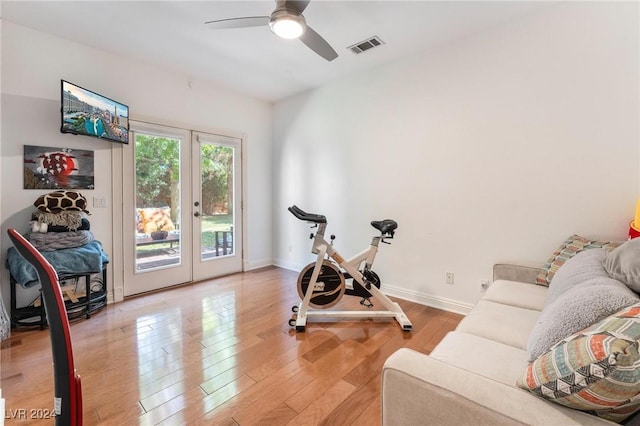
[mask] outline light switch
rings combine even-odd
[[[93,197],[93,207],[96,208],[106,208],[107,206],[107,201],[105,197]]]

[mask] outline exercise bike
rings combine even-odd
[[[374,236],[369,247],[353,257],[347,260],[332,246],[336,236],[330,235],[330,243],[325,240],[324,235],[328,221],[324,215],[308,213],[294,205],[287,209],[297,218],[313,224],[312,228],[317,228],[315,234],[311,233],[310,237],[313,241],[311,253],[318,255],[316,261],[309,264],[300,272],[297,282],[297,289],[302,302],[292,307],[293,314],[288,324],[298,331],[304,331],[308,320],[312,318],[343,318],[347,319],[366,318],[394,318],[405,332],[413,329],[412,324],[399,305],[391,300],[380,291],[380,280],[377,274],[371,270],[380,242],[391,244],[385,240],[392,239],[398,226],[394,220],[372,221],[371,225],[380,232],[379,236]],[[372,298],[382,304],[387,310],[364,310],[341,311],[323,310],[337,304],[345,294],[362,298],[359,304],[370,309],[374,306]],[[345,281],[349,279],[353,279],[349,287]]]

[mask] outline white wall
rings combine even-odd
[[[328,232],[337,234],[336,247],[348,255],[365,246],[374,231],[367,222],[390,217],[400,222],[393,246],[382,246],[376,265],[385,289],[394,295],[462,312],[480,296],[480,279],[490,278],[494,262],[512,262],[540,266],[565,238],[574,232],[592,238],[625,239],[639,191],[639,42],[638,3],[571,2],[441,47],[376,70],[346,78],[277,103],[274,114],[274,262],[296,270],[311,260],[307,228],[285,210],[292,203],[310,211],[328,215]],[[445,285],[445,271],[455,272],[455,285]]]
[[[24,144],[95,150],[95,174],[96,190],[80,191],[91,200],[94,196],[107,197],[109,209],[90,208],[92,230],[110,255],[120,248],[112,244],[112,237],[122,231],[112,227],[112,207],[119,207],[121,200],[112,200],[112,149],[117,149],[116,145],[93,138],[59,133],[60,79],[68,80],[129,105],[132,119],[150,117],[159,123],[174,122],[186,123],[194,129],[217,129],[235,134],[247,134],[246,157],[245,207],[248,216],[245,231],[249,241],[245,251],[247,269],[271,264],[271,164],[272,104],[200,81],[190,81],[189,77],[177,74],[126,58],[32,30],[3,20],[2,27],[2,141],[0,166],[3,172],[1,187],[1,231],[4,236],[8,227],[26,230],[33,202],[41,194],[49,191],[22,190],[22,154]],[[2,267],[2,292],[6,302],[9,296],[8,272]],[[3,265],[9,243],[6,238],[1,238],[1,261]]]

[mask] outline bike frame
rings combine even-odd
[[[364,285],[365,278],[359,270],[360,265],[365,262],[364,270],[370,270],[376,256],[379,244],[383,237],[379,236],[373,237],[370,246],[358,254],[349,259],[345,260],[343,256],[334,248],[332,244],[327,242],[324,237],[324,232],[326,228],[326,224],[320,224],[316,233],[312,247],[312,253],[318,254],[318,260],[316,264],[316,268],[321,264],[326,255],[331,258],[352,277],[360,284]]]
[[[365,261],[364,270],[370,270],[375,259],[380,241],[384,241],[386,235],[374,236],[368,248],[349,259],[345,260],[341,254],[323,237],[326,229],[326,223],[319,223],[317,232],[313,238],[312,253],[317,255],[315,266],[305,295],[298,308],[296,323],[296,328],[299,332],[304,330],[308,318],[316,317],[371,318],[395,318],[404,331],[412,330],[412,324],[399,305],[391,300],[372,284],[367,287],[366,279],[359,270],[360,265]],[[356,281],[368,290],[374,299],[382,303],[387,311],[345,311],[315,310],[307,309],[316,285],[322,284],[317,282],[323,262],[327,256],[332,259]]]

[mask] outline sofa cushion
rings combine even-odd
[[[467,333],[472,334],[509,345],[522,350],[526,350],[527,340],[536,322],[540,312],[536,310],[532,310],[481,299],[464,319],[459,324],[456,330]]]
[[[542,268],[538,267],[534,267],[504,263],[498,263],[493,265],[493,281],[501,280],[505,280],[531,284],[536,283],[536,278]]]
[[[610,276],[622,282],[635,292],[640,292],[640,238],[636,238],[626,242],[607,255],[604,264],[604,269],[608,272]]]
[[[622,244],[622,241],[600,241],[588,239],[574,234],[566,239],[547,261],[538,275],[535,282],[541,285],[548,285],[551,281],[554,275],[565,262],[576,254],[584,250],[595,248],[604,248],[612,250]]]
[[[640,409],[640,355],[639,351],[640,335],[640,303],[636,303],[569,337],[556,344],[547,352],[530,364],[516,384],[521,387],[532,392],[541,397],[575,409],[591,412],[596,415],[619,423]]]
[[[505,280],[495,280],[487,290],[482,300],[486,300],[527,309],[541,311],[547,298],[548,287],[539,285]]]
[[[598,321],[618,311],[623,308],[639,301],[639,297],[622,283],[607,276],[587,280],[584,284],[578,285],[568,290],[547,306],[543,310],[528,340],[527,347],[530,362],[534,360],[545,352],[556,343],[574,333],[584,329]]]
[[[511,386],[521,375],[523,370],[527,365],[527,352],[521,349],[475,335],[458,331],[454,331],[447,334],[430,354],[431,357],[457,367],[502,383]]]

